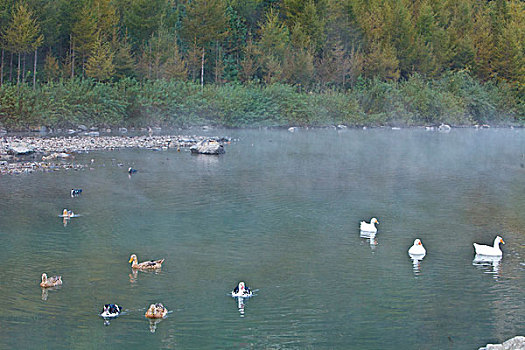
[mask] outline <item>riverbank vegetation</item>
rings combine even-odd
[[[491,123],[500,124],[525,124],[525,47],[525,3],[517,0],[478,1],[474,0],[200,0],[28,0],[24,1],[6,0],[0,4],[0,126],[10,129],[24,129],[41,126],[66,127],[82,124],[89,126],[135,126],[158,125],[181,126],[208,124],[233,127],[307,125],[425,125],[443,122],[459,125]]]

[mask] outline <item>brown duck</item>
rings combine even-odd
[[[163,318],[167,315],[168,311],[166,307],[164,307],[162,303],[157,303],[155,304],[151,304],[148,310],[146,311],[145,316],[146,318],[155,319]]]
[[[42,280],[41,281],[40,286],[44,288],[54,287],[55,286],[62,285],[62,283],[61,276],[58,276],[48,277],[46,273],[43,273],[41,277]]]
[[[157,269],[161,268],[162,264],[164,261],[164,259],[156,260],[152,260],[139,263],[138,262],[137,256],[133,253],[130,257],[129,263],[132,263],[132,268],[135,269]]]

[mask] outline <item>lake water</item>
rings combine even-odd
[[[303,130],[293,133],[283,130],[238,130],[216,131],[212,134],[235,138],[222,156],[194,156],[190,152],[133,150],[100,152],[77,155],[75,162],[87,164],[94,159],[91,169],[0,177],[0,348],[35,348],[208,349],[215,348],[262,349],[473,349],[525,333],[525,129],[453,129],[449,134],[419,130],[370,129],[366,130]],[[501,262],[474,263],[473,242],[491,244],[498,233],[505,241]],[[128,260],[133,252],[140,260],[166,258],[160,273],[133,273]],[[241,279],[258,292],[239,310],[236,300],[227,295]],[[147,306],[160,301],[173,313],[154,326],[143,316]],[[98,315],[104,303],[118,303],[127,311],[107,326]],[[375,239],[360,237],[359,221],[377,217],[380,223]],[[43,292],[39,286],[41,273],[62,275],[63,287]],[[428,254],[415,266],[406,252],[416,237],[421,239]],[[64,224],[58,216],[64,207],[82,215]],[[83,188],[81,197],[69,197],[70,188]],[[131,166],[139,171],[129,178],[126,169]]]

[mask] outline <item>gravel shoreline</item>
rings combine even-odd
[[[73,154],[90,151],[126,149],[132,148],[158,150],[178,149],[190,147],[205,139],[214,140],[221,143],[231,142],[229,138],[223,137],[187,136],[175,135],[142,135],[138,136],[69,136],[47,137],[29,136],[25,137],[17,136],[3,136],[1,140],[0,153],[0,175],[9,174],[13,175],[38,171],[54,171],[64,169],[81,169],[88,165],[76,164],[72,163]]]

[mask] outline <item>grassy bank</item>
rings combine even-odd
[[[416,75],[405,81],[388,83],[377,80],[359,81],[353,89],[344,92],[336,91],[305,92],[297,87],[276,84],[267,87],[232,85],[207,85],[203,89],[197,84],[162,80],[143,82],[127,79],[111,84],[96,83],[89,80],[79,80],[45,84],[34,89],[30,86],[3,85],[0,89],[0,126],[9,130],[25,130],[40,126],[68,128],[82,124],[88,126],[166,126],[183,127],[193,125],[211,125],[229,127],[286,126],[318,126],[340,124],[351,126],[364,126],[387,125],[406,126],[438,124],[442,122],[457,125],[488,124],[509,125],[525,125],[524,97],[519,95],[518,90],[506,85],[482,84],[463,72],[449,73],[438,80],[428,80]]]

